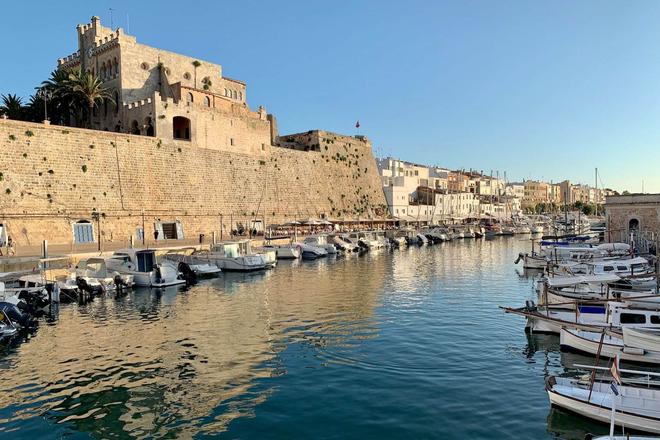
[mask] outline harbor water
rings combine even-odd
[[[523,318],[502,313],[498,305],[520,305],[533,296],[532,276],[513,264],[519,252],[531,248],[528,236],[486,240],[463,240],[432,246],[305,262],[281,263],[272,271],[249,274],[225,274],[190,287],[159,290],[136,290],[121,298],[103,297],[85,305],[61,305],[56,319],[43,320],[32,336],[1,348],[0,362],[0,437],[10,439],[65,438],[347,438],[538,439],[545,438],[582,439],[586,432],[606,433],[608,428],[550,407],[544,387],[545,376],[563,372],[566,364],[590,361],[561,354],[557,336],[525,335]]]

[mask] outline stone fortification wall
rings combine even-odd
[[[0,121],[0,219],[18,245],[34,245],[47,238],[51,243],[71,244],[73,223],[89,219],[103,242],[126,240],[143,224],[146,237],[153,237],[154,221],[180,221],[186,238],[223,231],[226,237],[231,220],[246,223],[251,217],[264,218],[267,225],[303,218],[365,218],[384,214],[386,205],[370,144],[365,140],[320,132],[311,136],[321,151],[308,152],[270,146],[258,155],[199,148],[189,142],[166,141],[158,138],[4,120]]]

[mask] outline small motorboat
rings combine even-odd
[[[163,255],[163,258],[169,261],[176,263],[179,272],[185,275],[191,272],[194,277],[198,279],[205,278],[210,278],[218,276],[221,272],[221,270],[214,262],[200,254],[193,254],[197,250],[192,247],[187,249],[173,250],[168,252]]]
[[[291,244],[287,245],[265,245],[262,247],[255,250],[259,251],[263,250],[266,251],[270,251],[274,250],[275,252],[276,259],[281,260],[294,260],[300,258],[301,254],[300,249],[298,246]]]
[[[328,255],[327,251],[325,249],[304,243],[298,243],[299,248],[300,246],[301,255],[303,259],[308,260],[320,258],[325,257]]]
[[[18,332],[18,328],[4,312],[4,311],[0,310],[0,340],[4,340],[9,338],[13,336]]]
[[[242,241],[226,242],[215,244],[209,252],[201,252],[199,253],[215,263],[218,267],[224,271],[231,271],[244,272],[264,270],[271,267],[264,254],[252,253],[250,240],[240,240]]]
[[[184,284],[186,281],[180,278],[178,269],[175,263],[165,260],[159,263],[154,250],[148,249],[139,250],[135,249],[124,249],[126,250],[115,251],[113,255],[105,260],[108,269],[119,272],[120,274],[133,276],[135,285],[145,287],[154,287],[158,288],[180,284]]]
[[[324,249],[328,255],[336,255],[337,251],[336,247],[328,242],[328,238],[326,234],[317,234],[306,237],[303,242],[304,243],[315,247]]]
[[[99,285],[103,292],[114,291],[124,288],[131,288],[134,284],[134,279],[133,275],[125,274],[121,274],[117,271],[109,270],[106,263],[106,258],[102,257],[92,257],[85,260],[81,260],[76,267],[74,275],[74,279],[81,285],[80,280],[84,280],[87,285],[92,286]]]

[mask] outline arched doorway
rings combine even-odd
[[[137,120],[133,120],[131,124],[130,134],[139,135],[140,133],[139,125]]]
[[[149,117],[145,118],[146,135],[149,136],[154,136],[154,129],[151,117]]]
[[[173,119],[173,138],[179,140],[191,140],[190,133],[190,120],[187,118],[179,116],[175,116]]]
[[[639,220],[636,218],[632,218],[631,220],[630,218],[628,225],[628,229],[629,233],[636,233],[639,231],[640,223],[639,225]]]

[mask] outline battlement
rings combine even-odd
[[[80,62],[80,53],[81,52],[78,51],[74,52],[74,53],[62,58],[57,59],[58,67],[62,67],[66,65],[73,64]]]
[[[101,27],[100,22],[100,17],[96,16],[93,16],[90,23],[84,24],[80,24],[76,27],[80,35],[84,35],[87,32],[91,31],[95,31],[99,28]]]
[[[145,106],[147,105],[151,106],[153,102],[151,98],[141,100],[137,101],[128,103],[122,103],[122,104],[125,109],[133,109]],[[158,95],[160,94],[155,93]]]

